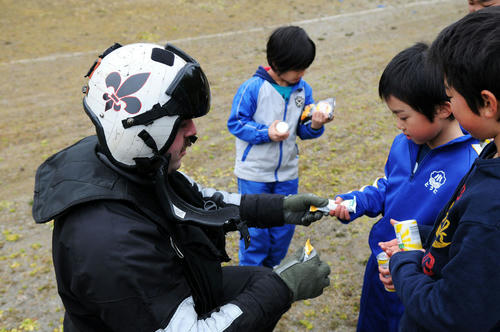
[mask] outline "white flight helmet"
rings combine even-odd
[[[208,81],[197,62],[179,49],[169,44],[164,48],[153,44],[138,43],[124,46],[116,44],[104,52],[90,69],[88,86],[84,88],[86,94],[83,100],[84,109],[95,125],[101,148],[114,165],[127,168],[135,168],[149,164],[160,155],[164,155],[175,138],[181,120],[205,115],[210,107],[210,93]]]

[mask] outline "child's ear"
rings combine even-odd
[[[498,117],[500,113],[499,106],[499,102],[495,95],[490,91],[488,90],[482,90],[481,92],[481,96],[483,100],[484,106],[480,108],[480,113],[484,115],[485,117],[490,118],[496,118],[498,121]]]
[[[438,106],[437,105],[436,113],[436,117],[443,119],[447,119],[452,113],[451,107],[451,103],[449,102],[444,102],[444,103]]]

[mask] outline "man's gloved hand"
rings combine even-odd
[[[284,198],[283,207],[284,219],[286,224],[293,224],[307,226],[323,217],[323,213],[320,211],[310,212],[309,210],[311,205],[318,207],[322,207],[328,205],[328,199],[319,197],[312,194],[298,194],[294,195],[290,195]]]
[[[303,249],[299,249],[299,250],[285,258],[280,265],[275,268],[274,272],[278,274],[293,293],[293,301],[296,301],[316,297],[322,294],[324,288],[330,285],[330,281],[328,277],[330,273],[330,267],[325,263],[320,260],[318,255],[316,255],[310,259],[304,262],[300,262],[303,256]]]

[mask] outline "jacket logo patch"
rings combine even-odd
[[[126,79],[122,85],[120,73],[112,72],[106,77],[105,81],[108,88],[113,88],[114,92],[112,93],[104,93],[102,98],[106,101],[105,110],[106,111],[112,108],[117,112],[123,109],[130,114],[135,114],[141,109],[142,105],[140,100],[136,97],[130,95],[136,92],[142,88],[149,77],[150,73],[141,73],[133,75]]]
[[[438,189],[446,182],[446,178],[445,173],[444,171],[432,171],[430,175],[429,180],[425,183],[425,187],[427,188],[435,194],[437,194]]]
[[[433,256],[429,251],[422,259],[422,264],[423,272],[427,275],[431,276],[435,273],[432,270],[434,266],[435,262],[435,258]]]
[[[295,99],[295,104],[298,108],[302,108],[304,105],[305,100],[304,99],[302,96],[296,96]]]
[[[453,206],[455,202],[453,202],[448,209],[448,210],[444,218],[440,223],[440,224],[437,229],[435,235],[435,239],[432,245],[432,247],[437,248],[444,248],[450,245],[452,241],[446,242],[448,235],[448,229],[450,226],[450,222],[448,218],[448,215],[449,211]]]

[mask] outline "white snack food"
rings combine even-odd
[[[286,133],[288,131],[289,127],[287,123],[282,121],[276,124],[276,130],[280,133]]]

